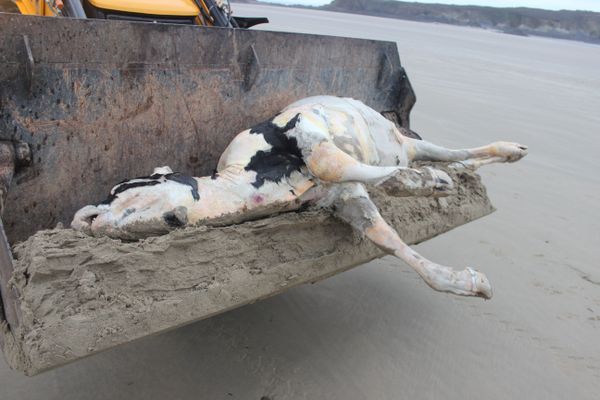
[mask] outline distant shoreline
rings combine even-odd
[[[331,11],[421,22],[433,22],[459,26],[467,26],[481,28],[514,35],[527,36],[535,36],[578,41],[596,44],[600,44],[600,13],[589,11],[579,11],[561,10],[557,11],[529,8],[500,8],[480,6],[468,6],[437,4],[415,3],[396,1],[374,0],[336,0],[329,4],[319,7],[299,5],[289,5],[263,2],[255,0],[234,0],[238,3],[254,4]]]

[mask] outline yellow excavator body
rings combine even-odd
[[[199,8],[193,0],[129,0],[125,1],[115,0],[89,0],[90,4],[100,9],[117,11],[141,14],[156,15],[183,16],[195,16],[199,14]]]
[[[188,19],[182,20],[192,24],[209,26],[220,25],[214,21],[215,4],[220,10],[224,3],[218,1],[208,2],[204,0],[129,0],[125,1],[117,0],[87,0],[80,2],[90,18],[105,18],[107,13],[111,14],[139,16],[140,17],[149,16],[164,18],[175,17]],[[60,0],[13,0],[21,14],[27,15],[50,16],[65,16],[64,9],[66,1]],[[172,23],[176,21],[164,21]]]
[[[114,0],[88,0],[89,4],[99,9],[130,13],[152,15],[177,16],[195,16],[199,14],[199,9],[194,0],[130,0],[126,1]],[[57,10],[61,10],[61,1],[31,0],[14,0],[15,3],[22,14],[30,15],[53,16],[57,15]]]
[[[17,6],[19,10],[22,14],[29,15],[52,16],[56,15],[55,10],[52,9],[46,1],[42,0],[15,0],[14,2]]]
[[[24,15],[50,16],[79,18],[123,20],[142,22],[212,26],[247,29],[258,24],[267,23],[268,19],[260,17],[243,17],[233,16],[228,1],[219,0],[80,0],[0,0],[0,11],[14,12],[14,6]]]

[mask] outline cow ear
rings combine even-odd
[[[173,173],[172,169],[168,166],[164,166],[162,167],[156,167],[153,172],[153,176],[155,174],[160,174],[162,175],[169,174]]]

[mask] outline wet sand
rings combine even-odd
[[[550,39],[519,37],[476,29],[331,13],[236,4],[237,15],[269,16],[269,29],[351,36],[397,41],[402,60],[418,96],[411,127],[431,141],[452,147],[474,146],[499,139],[515,140],[530,146],[530,155],[517,164],[490,166],[481,171],[497,213],[416,247],[434,261],[457,267],[472,266],[484,271],[493,283],[496,296],[490,301],[456,297],[431,291],[413,272],[394,258],[384,258],[314,285],[297,288],[284,294],[160,336],[148,338],[33,378],[25,378],[0,362],[0,399],[260,399],[263,395],[273,399],[478,399],[596,399],[600,390],[600,215],[600,158],[597,153],[600,143],[600,46]]]

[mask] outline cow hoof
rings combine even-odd
[[[437,197],[445,197],[450,195],[454,189],[454,185],[451,177],[444,171],[430,167],[424,167],[423,169],[427,171],[431,178],[432,196]]]
[[[515,162],[525,157],[528,153],[528,147],[524,145],[518,143],[508,142],[495,142],[494,145],[494,149],[497,156],[504,158],[506,162]]]
[[[477,271],[471,268],[466,268],[466,270],[470,275],[470,295],[474,296],[481,297],[488,300],[492,298],[493,294],[491,285],[488,279],[484,274]]]

